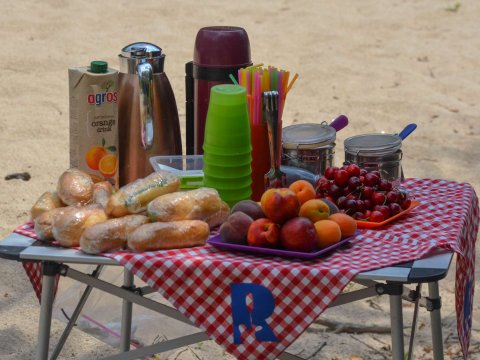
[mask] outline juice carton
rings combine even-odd
[[[70,128],[70,167],[79,169],[89,174],[95,182],[108,180],[117,190],[119,184],[118,169],[118,112],[117,105],[118,71],[108,68],[108,64],[103,61],[92,61],[89,67],[68,68],[69,78]]]

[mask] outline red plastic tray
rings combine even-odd
[[[357,220],[357,227],[360,228],[376,228],[384,225],[391,222],[408,213],[414,209],[416,207],[420,205],[419,201],[412,200],[410,206],[406,209],[399,213],[381,222],[379,222],[361,221]]]
[[[313,259],[326,254],[339,247],[344,245],[354,238],[359,232],[357,231],[354,235],[343,239],[341,241],[322,249],[316,249],[311,252],[300,252],[292,251],[276,248],[265,248],[246,245],[229,243],[225,242],[221,235],[214,236],[207,240],[207,243],[221,250],[238,251],[256,254],[265,255],[304,259]]]

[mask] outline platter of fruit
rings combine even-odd
[[[336,205],[325,199],[317,199],[314,186],[305,180],[297,180],[287,188],[274,188],[266,190],[263,194],[260,201],[244,200],[232,207],[230,214],[220,228],[220,234],[210,238],[207,242],[212,246],[225,250],[239,251],[276,256],[291,257],[303,259],[310,259],[321,256],[351,241],[357,232],[357,223],[352,217],[344,213],[340,213]]]
[[[355,164],[347,164],[340,168],[336,167],[329,167],[325,170],[324,175],[317,180],[316,193],[317,198],[326,199],[332,202],[338,207],[340,212],[345,213],[353,217],[357,222],[358,227],[365,228],[373,228],[382,226],[399,218],[411,211],[420,204],[411,197],[409,193],[395,182],[386,180],[382,178],[380,172],[376,170],[368,171]]]

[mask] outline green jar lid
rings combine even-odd
[[[107,73],[108,69],[108,63],[104,61],[92,61],[90,65],[90,72],[95,73]]]

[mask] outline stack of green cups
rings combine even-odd
[[[221,198],[231,206],[242,200],[250,199],[252,193],[251,188],[251,144],[250,129],[245,88],[238,85],[223,84],[212,86],[206,121],[203,147],[204,153],[203,161],[204,179],[204,186],[214,188],[219,192]]]

